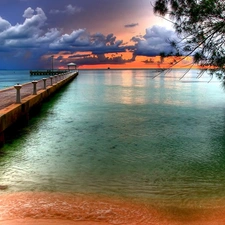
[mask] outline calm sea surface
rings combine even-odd
[[[208,83],[210,77],[206,74],[198,78],[198,70],[191,70],[185,77],[180,80],[185,70],[173,70],[167,73],[163,73],[154,78],[158,73],[153,70],[81,70],[78,77],[50,100],[44,104],[39,114],[31,118],[28,126],[19,130],[17,135],[10,139],[0,151],[0,185],[7,185],[6,190],[0,190],[0,195],[5,197],[20,193],[43,193],[41,192],[102,196],[112,199],[131,200],[150,205],[154,208],[162,208],[167,212],[173,208],[177,209],[176,214],[182,213],[180,209],[201,208],[209,208],[217,202],[220,208],[225,206],[220,200],[225,198],[225,93],[219,81],[215,79]],[[28,71],[0,71],[0,88],[37,79],[29,76]],[[126,224],[113,221],[112,224]]]
[[[18,83],[22,84],[33,81],[34,80],[38,80],[43,78],[46,76],[30,76],[29,71],[27,70],[13,70],[15,71],[9,70],[0,70],[0,89],[8,88],[9,87],[13,86]]]

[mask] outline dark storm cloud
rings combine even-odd
[[[123,64],[128,63],[134,60],[130,59],[124,59],[122,55],[123,54],[113,54],[109,57],[107,57],[103,54],[99,54],[94,56],[92,55],[87,55],[87,56],[76,59],[76,63],[79,65],[87,65],[110,64]],[[68,61],[69,63],[69,60]]]
[[[144,36],[138,35],[140,36],[136,36],[131,39],[135,44],[136,50],[135,48],[134,54],[136,55],[149,56],[157,56],[161,53],[164,52],[165,54],[169,54],[173,52],[174,49],[172,47],[169,41],[170,40],[176,40],[178,39],[174,31],[173,30],[169,30],[163,27],[157,26],[153,26],[153,27],[146,29],[146,33]]]
[[[94,54],[102,54],[109,53],[124,52],[128,48],[127,46],[123,46],[123,41],[121,40],[116,40],[116,37],[112,34],[110,34],[106,36],[100,33],[97,33],[92,35],[89,33],[84,29],[80,29],[68,34],[64,34],[49,45],[50,50],[55,51],[68,51],[72,52],[83,51],[90,51]]]
[[[93,54],[75,54],[77,55],[72,55],[67,58],[73,59],[80,58],[82,58],[89,57]]]
[[[124,27],[129,28],[135,27],[139,25],[138,23],[130,23],[132,24],[128,24],[124,25]]]

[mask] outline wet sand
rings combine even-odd
[[[39,193],[27,192],[25,193],[17,193],[0,195],[0,224],[3,225],[83,225],[108,225],[112,224],[129,225],[202,225],[219,225],[225,224],[225,199],[209,202],[203,206],[184,207],[166,206],[161,207],[154,205],[132,201],[128,199],[118,199],[106,197],[77,195],[60,193]]]
[[[51,219],[53,220],[37,219],[19,219],[17,220],[16,220],[0,222],[0,224],[5,225],[56,225],[54,224],[59,225],[111,225],[107,223],[97,222],[84,221],[78,222],[77,220],[77,222],[65,220],[57,220]]]

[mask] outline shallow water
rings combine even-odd
[[[225,111],[225,94],[219,82],[213,80],[208,84],[209,77],[205,75],[197,80],[198,71],[193,70],[179,81],[185,71],[175,70],[158,76],[152,79],[158,72],[150,70],[97,70],[95,71],[81,71],[76,79],[42,107],[41,112],[30,120],[29,126],[23,128],[7,142],[0,152],[0,184],[8,187],[0,191],[6,214],[0,213],[5,220],[10,215],[14,218],[6,199],[18,195],[28,200],[30,192],[34,194],[33,204],[37,203],[40,193],[45,193],[44,199],[48,198],[46,193],[62,193],[53,197],[52,203],[57,202],[62,206],[61,195],[68,201],[67,194],[82,195],[87,201],[82,220],[89,216],[91,221],[97,221],[89,213],[105,212],[100,203],[95,209],[87,208],[94,203],[86,199],[89,195],[94,196],[96,202],[103,196],[109,201],[118,201],[124,206],[125,214],[121,214],[125,221],[117,222],[107,220],[107,212],[101,221],[113,224],[132,224],[142,224],[134,219],[126,220],[126,215],[137,210],[127,206],[132,202],[139,205],[142,215],[155,214],[143,219],[144,224],[164,224],[172,224],[190,222],[213,220],[225,209],[224,199],[225,195],[225,131],[224,127]],[[36,213],[24,217],[40,216],[46,204],[38,201]],[[24,200],[20,201],[14,200],[13,206],[18,202],[17,212],[24,211]],[[57,218],[57,210],[51,213],[52,207],[47,217]],[[67,217],[60,211],[61,219]],[[27,206],[28,211],[33,208]],[[113,216],[117,212],[112,211]]]

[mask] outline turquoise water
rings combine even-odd
[[[210,78],[206,75],[197,80],[198,70],[191,70],[182,80],[183,70],[174,70],[151,79],[158,73],[152,70],[85,70],[80,72],[78,77],[43,106],[40,113],[31,119],[28,126],[19,130],[18,134],[6,143],[0,153],[0,183],[9,187],[1,193],[11,193],[25,191],[45,191],[66,193],[101,194],[113,197],[131,198],[152,202],[162,201],[169,204],[194,200],[205,200],[225,198],[225,93],[220,84],[215,78],[209,83]]]
[[[30,76],[29,71],[27,70],[0,70],[0,89],[4,89],[13,86],[18,83],[22,84],[33,81],[34,80],[39,80],[47,76],[37,75],[39,76],[35,75]]]

